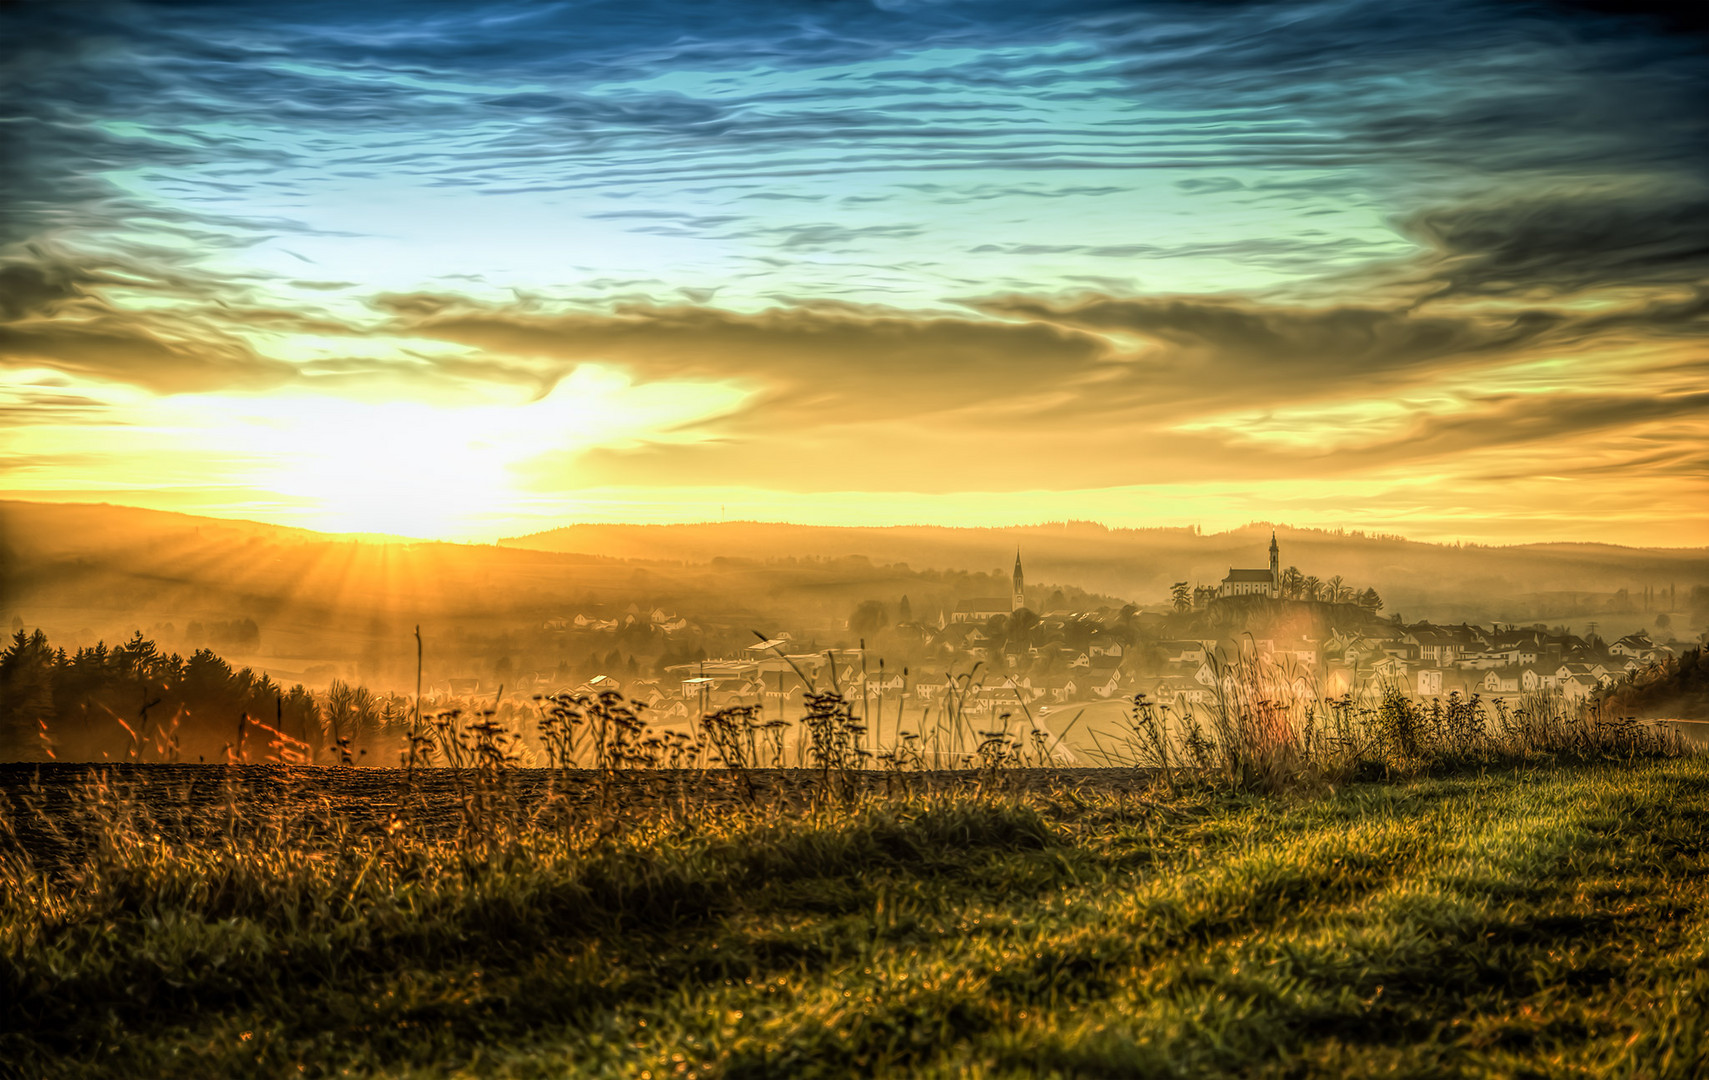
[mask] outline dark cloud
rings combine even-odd
[[[0,423],[16,427],[31,425],[74,423],[92,421],[107,424],[116,423],[109,405],[96,399],[51,386],[29,385],[10,389],[0,405]]]
[[[154,281],[142,276],[135,265],[111,260],[80,262],[70,255],[37,250],[24,257],[0,261],[0,368],[43,367],[86,378],[138,386],[163,394],[275,386],[296,377],[293,366],[261,356],[228,329],[233,322],[314,331],[351,330],[348,326],[295,310],[245,308],[212,302],[209,287],[183,275]],[[128,310],[110,303],[105,293],[118,287],[192,302],[175,308]],[[212,322],[197,307],[217,312]]]
[[[1550,0],[1539,7],[1546,11],[1552,9],[1568,13],[1595,16],[1603,20],[1641,24],[1691,41],[1709,51],[1709,7],[1694,0]]]
[[[139,386],[159,393],[180,393],[263,388],[280,385],[297,377],[293,365],[262,357],[237,342],[168,340],[149,330],[143,320],[110,317],[88,320],[43,320],[0,325],[0,366],[42,366],[84,377]]]
[[[0,319],[9,321],[40,313],[50,313],[65,302],[84,298],[89,278],[70,266],[49,261],[29,260],[10,260],[0,263]]]
[[[1693,192],[1661,191],[1618,197],[1599,197],[1569,190],[1519,201],[1435,208],[1405,220],[1401,227],[1439,257],[1429,265],[1434,296],[1515,294],[1538,290],[1565,293],[1596,289],[1709,284],[1709,188]]]
[[[1062,303],[1019,296],[980,302],[981,311],[1013,319],[1034,319],[1105,335],[1139,336],[1154,345],[1136,358],[1126,379],[1100,391],[1095,407],[1146,400],[1158,403],[1208,402],[1212,407],[1255,394],[1277,403],[1322,397],[1337,398],[1353,390],[1363,394],[1438,377],[1445,373],[1508,356],[1533,344],[1565,322],[1565,316],[1535,310],[1498,318],[1413,313],[1405,310],[1349,306],[1318,308],[1285,306],[1233,299],[1089,297]]]
[[[1366,443],[1357,449],[1361,457],[1373,462],[1398,459],[1415,462],[1461,457],[1480,450],[1528,445],[1539,447],[1577,445],[1593,433],[1663,422],[1700,421],[1709,414],[1709,392],[1682,392],[1659,394],[1588,394],[1570,393],[1497,394],[1479,397],[1448,413],[1425,417],[1395,439]]]
[[[877,393],[890,413],[907,415],[970,404],[1048,381],[1072,387],[1112,363],[1112,347],[1097,335],[1039,322],[1018,323],[918,314],[848,305],[816,304],[745,314],[704,307],[627,306],[611,312],[532,314],[460,303],[443,296],[386,296],[376,303],[403,316],[394,331],[472,346],[492,354],[535,358],[565,371],[582,362],[618,366],[645,380],[733,379],[751,385],[773,409],[787,402],[809,415],[819,410],[828,420]]]

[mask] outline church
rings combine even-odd
[[[985,623],[991,616],[1011,614],[1026,606],[1024,579],[1019,549],[1018,548],[1012,578],[1012,591],[1010,597],[978,598],[959,601],[948,621],[955,622]]]
[[[1281,596],[1279,545],[1273,531],[1269,552],[1269,569],[1230,569],[1217,590],[1217,598],[1250,595],[1260,595],[1275,599]]]

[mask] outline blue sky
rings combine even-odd
[[[1254,519],[1377,528],[1427,537],[1709,543],[1704,315],[1709,288],[1709,50],[1700,13],[1591,4],[629,4],[18,4],[4,8],[0,261],[0,450],[14,497],[103,500],[340,528],[480,538],[584,519],[1004,523],[1075,517],[1125,524],[1235,524]]]

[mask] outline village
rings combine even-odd
[[[1417,623],[1383,615],[1374,589],[1356,590],[1338,581],[1321,589],[1282,562],[1273,537],[1268,568],[1232,569],[1220,583],[1192,587],[1178,583],[1169,602],[1149,610],[1132,605],[1073,611],[1034,602],[1017,552],[1009,596],[961,598],[918,619],[905,596],[895,606],[868,600],[851,613],[835,643],[821,647],[816,634],[783,631],[714,656],[664,653],[650,671],[613,649],[600,671],[569,680],[566,673],[513,673],[511,687],[535,693],[616,691],[647,706],[655,722],[681,721],[729,707],[753,707],[766,720],[795,720],[812,692],[838,689],[864,717],[924,716],[949,707],[969,717],[1046,711],[1055,706],[1136,698],[1180,710],[1209,705],[1238,688],[1278,701],[1371,700],[1393,689],[1421,699],[1478,696],[1490,702],[1542,692],[1579,702],[1627,675],[1676,655],[1688,645],[1635,632],[1610,642],[1563,627]],[[619,612],[580,613],[547,621],[545,632],[679,639],[702,633],[698,623],[672,612],[632,605]],[[440,688],[454,695],[492,691],[491,682],[459,678]]]

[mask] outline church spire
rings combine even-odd
[[[1020,548],[1017,546],[1016,560],[1012,580],[1013,585],[1012,602],[1012,612],[1025,606],[1024,585],[1024,579],[1021,560]]]
[[[1279,547],[1275,532],[1273,528],[1271,544],[1269,548],[1271,581],[1271,598],[1281,598],[1279,558]]]

